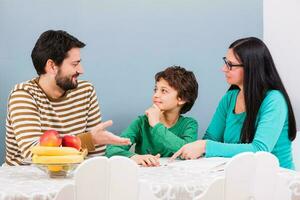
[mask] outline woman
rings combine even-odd
[[[202,140],[184,145],[180,150],[175,153],[171,159],[174,159],[179,156],[184,159],[195,159],[201,156],[212,157],[216,156],[225,157],[231,157],[242,152],[250,152],[265,151],[270,152],[278,158],[281,167],[294,169],[294,166],[291,149],[291,142],[296,138],[296,124],[294,115],[290,100],[277,71],[270,53],[265,44],[258,38],[251,37],[249,38],[239,39],[230,45],[226,57],[223,58],[225,63],[222,69],[225,74],[226,80],[231,86],[220,102],[211,122]]]

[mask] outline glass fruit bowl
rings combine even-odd
[[[49,175],[50,178],[63,178],[70,177],[72,176],[74,171],[80,163],[57,163],[45,164],[33,163],[32,165],[36,166],[37,167]]]

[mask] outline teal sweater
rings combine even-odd
[[[148,119],[146,115],[140,116],[130,124],[130,125],[126,130],[122,132],[120,136],[126,138],[130,139],[132,144],[136,144],[135,151],[139,155],[150,154],[155,155],[159,153],[162,157],[169,157],[171,156],[184,145],[197,140],[198,125],[197,121],[192,118],[180,116],[177,122],[173,127],[167,128],[161,123],[156,124],[153,128],[149,125]],[[131,145],[123,146],[109,145],[106,150],[106,155],[109,157],[116,155],[130,157],[136,154],[129,151]]]
[[[280,166],[285,168],[294,169],[294,165],[291,150],[291,142],[288,138],[288,108],[284,97],[280,91],[274,90],[268,91],[259,109],[256,121],[256,131],[252,143],[246,144],[241,144],[240,140],[241,130],[247,113],[234,114],[234,110],[239,90],[229,90],[224,96],[220,102],[203,139],[207,140],[205,157],[212,157],[216,156],[227,157],[231,157],[242,152],[250,152],[265,151],[270,152],[276,156],[279,160]]]

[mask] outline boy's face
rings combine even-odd
[[[61,65],[58,69],[58,72],[55,78],[56,82],[57,85],[62,89],[66,91],[71,89],[75,89],[76,88],[78,84],[77,79],[79,75],[83,73],[83,69],[80,63],[81,60],[80,55],[80,49],[78,48],[72,48],[72,49],[68,51],[68,57],[64,59]]]
[[[153,98],[152,99],[154,104],[158,106],[159,107],[161,111],[169,111],[177,109],[180,110],[180,108],[184,105],[185,101],[182,101],[178,96],[178,92],[168,84],[168,82],[162,78],[158,81],[157,81],[155,86]]]

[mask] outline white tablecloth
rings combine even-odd
[[[139,180],[144,182],[150,188],[153,195],[160,200],[174,200],[197,199],[207,190],[209,185],[213,182],[215,178],[225,176],[224,170],[225,164],[231,159],[219,158],[200,158],[202,159],[195,160],[181,161],[156,168],[140,168],[139,175],[140,176]],[[291,190],[291,200],[300,200],[300,173],[295,171],[282,168],[280,168],[279,175],[284,178],[285,182],[284,181],[285,186]],[[163,158],[163,164],[167,161]]]
[[[224,177],[224,165],[228,159],[220,158],[211,158],[209,159],[204,158],[197,160],[193,160],[181,161],[173,163],[167,164],[165,167],[166,160],[162,159],[162,167],[140,168],[139,173],[139,180],[143,182],[143,184],[147,184],[156,198],[164,200],[171,199],[197,199],[208,187],[212,183],[216,177]]]
[[[34,166],[17,166],[15,167],[0,167],[0,200],[48,200],[53,199],[60,190],[64,185],[75,182],[70,178],[58,179],[50,179],[46,173]]]
[[[188,199],[197,199],[208,187],[216,177],[224,177],[223,164],[227,160],[218,158],[214,158],[210,159],[204,159],[188,161],[181,161],[165,165],[166,160],[162,160],[162,166],[153,168],[139,168],[139,177],[140,187],[149,188],[149,192],[155,197],[162,200],[171,199],[177,200]],[[0,200],[43,200],[54,199],[55,196],[62,187],[67,184],[74,183],[73,178],[57,179],[51,179],[42,171],[34,166],[20,166],[16,167],[0,167]],[[292,200],[300,200],[300,176],[299,172],[282,169],[279,173],[286,180],[285,184],[292,192]]]

